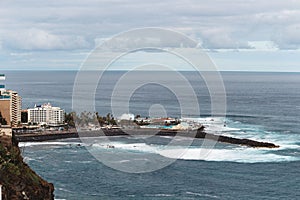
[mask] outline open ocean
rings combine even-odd
[[[227,117],[215,116],[211,122],[210,96],[204,82],[192,72],[183,72],[183,75],[191,82],[199,101],[202,116],[187,116],[191,119],[208,124],[208,132],[238,137],[272,142],[281,146],[277,149],[258,149],[226,144],[217,144],[207,157],[199,154],[201,148],[201,139],[196,139],[190,147],[188,152],[172,164],[162,169],[147,173],[133,174],[115,170],[96,160],[88,151],[94,151],[106,153],[110,151],[117,153],[131,151],[134,147],[134,153],[138,155],[155,154],[161,147],[159,142],[170,139],[163,137],[156,137],[152,143],[139,138],[116,137],[110,142],[116,147],[112,151],[102,147],[107,144],[84,146],[79,139],[72,139],[33,143],[20,143],[25,161],[39,174],[48,181],[55,184],[55,199],[228,199],[300,199],[300,73],[222,72],[227,98]],[[72,109],[72,94],[76,71],[6,71],[6,87],[18,91],[23,98],[23,108],[32,107],[36,104],[40,104],[49,102],[56,106],[62,107],[69,113]],[[180,105],[174,94],[166,88],[152,83],[136,90],[132,95],[130,101],[130,112],[144,116],[148,115],[151,105],[160,104],[164,106],[168,116],[175,117],[180,117]],[[95,105],[98,112],[103,115],[111,111],[110,106],[110,99],[115,84],[124,72],[107,72],[98,87],[95,97]],[[147,72],[154,76],[167,76],[167,72]],[[174,80],[168,80],[174,85],[179,84]],[[225,120],[227,127],[222,126]],[[188,95],[184,97],[189,99]]]

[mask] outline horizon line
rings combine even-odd
[[[72,72],[87,71],[85,72],[92,71],[100,71],[119,72],[126,72],[130,71],[143,72],[167,72],[171,71],[188,72],[194,72],[198,70],[195,70],[153,70],[134,70],[118,69],[100,70],[96,70],[98,69],[93,70],[89,70],[71,69],[3,69],[0,71],[8,71],[12,72],[21,71],[29,71],[27,72],[34,71],[46,72],[49,71],[57,71]],[[237,72],[256,73],[300,73],[300,71],[271,71],[265,70],[267,71],[247,70],[223,70],[213,71],[204,70],[198,72]]]

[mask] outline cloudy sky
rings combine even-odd
[[[116,34],[130,29],[148,27],[158,27],[172,29],[183,33],[198,41],[207,52],[220,70],[265,71],[300,71],[300,0],[180,0],[153,0],[149,1],[143,0],[87,0],[83,1],[77,0],[44,1],[36,0],[0,0],[0,69],[21,69],[25,70],[34,69],[41,70],[62,69],[79,69],[82,63],[90,51],[100,42]]]

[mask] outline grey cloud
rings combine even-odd
[[[238,0],[217,0],[207,1],[201,0],[163,1],[159,0],[149,1],[127,0],[101,1],[91,0],[81,1],[77,0],[49,1],[27,0],[29,1],[20,1],[0,1],[0,38],[3,42],[3,47],[17,49],[44,49],[42,50],[92,48],[93,41],[97,38],[105,38],[129,29],[141,27],[164,27],[174,29],[201,39],[205,47],[210,49],[227,48],[248,48],[248,41],[271,40],[277,43],[280,48],[296,48],[299,43],[296,35],[298,31],[290,27],[296,26],[300,17],[300,1],[290,0],[285,1],[275,0],[271,2],[266,0],[254,0],[250,1]],[[29,38],[30,33],[35,37]]]
[[[3,41],[3,46],[22,50],[59,50],[76,49],[89,48],[91,45],[84,38],[80,36],[60,35],[56,35],[43,30],[37,29],[31,29],[27,30],[23,30],[22,32],[11,32],[4,42]]]
[[[274,38],[275,42],[278,44],[279,48],[284,49],[299,49],[300,47],[300,24],[296,24],[294,25],[288,26],[281,30],[279,32]]]
[[[213,29],[203,30],[201,33],[202,39],[203,37],[203,42],[202,46],[205,48],[208,48],[213,47],[217,49],[237,49],[244,48],[242,49],[249,48],[250,48],[246,42],[235,39],[234,38],[231,34],[232,31],[225,28],[211,28]]]

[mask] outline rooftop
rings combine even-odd
[[[29,109],[32,110],[41,110],[46,109],[59,110],[63,110],[59,107],[53,107],[50,103],[46,103],[42,105],[35,105],[34,108]]]

